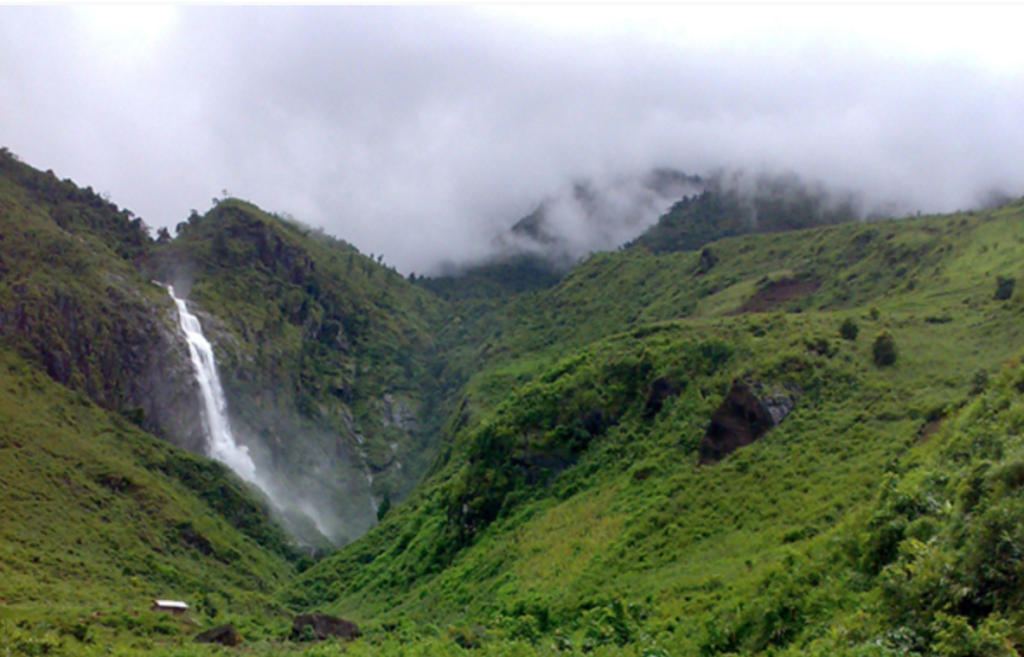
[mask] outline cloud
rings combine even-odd
[[[698,174],[723,167],[790,171],[907,211],[948,211],[977,205],[996,191],[1024,194],[1024,124],[1024,59],[999,46],[1020,10],[1012,7],[964,8],[754,8],[741,13],[702,7],[631,12],[585,8],[490,10],[344,7],[180,8],[148,16],[42,8],[0,7],[0,141],[32,164],[106,192],[154,226],[172,226],[224,191],[319,226],[407,271],[427,272],[439,262],[476,260],[493,248],[495,235],[577,180],[614,181],[664,166]]]

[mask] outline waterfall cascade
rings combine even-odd
[[[177,306],[180,328],[187,342],[194,371],[201,393],[207,456],[225,464],[245,480],[261,489],[266,495],[278,519],[300,544],[321,545],[326,541],[336,543],[353,538],[369,529],[375,519],[377,505],[369,491],[372,480],[365,454],[360,450],[371,509],[369,514],[361,510],[356,496],[342,510],[333,505],[331,500],[340,500],[344,494],[359,496],[362,491],[350,487],[348,469],[359,465],[333,462],[325,453],[323,466],[341,472],[340,483],[334,480],[323,482],[316,479],[317,472],[300,474],[295,480],[282,479],[282,474],[266,468],[258,470],[248,448],[236,442],[227,414],[227,405],[211,343],[205,338],[198,318],[190,312],[184,299],[178,298],[173,287],[168,285],[167,290]],[[310,523],[316,528],[310,532]]]
[[[203,422],[206,435],[208,456],[225,464],[247,481],[265,490],[266,486],[257,475],[256,467],[246,446],[237,444],[233,435],[227,415],[227,407],[211,344],[204,336],[198,318],[189,311],[185,300],[178,298],[172,286],[166,287],[177,305],[181,329],[187,341],[197,381],[200,387],[203,404]]]

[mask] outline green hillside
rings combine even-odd
[[[1001,279],[1016,278],[1020,260],[1022,203],[992,212],[728,239],[707,248],[717,256],[712,268],[702,267],[699,253],[656,257],[637,252],[594,256],[548,293],[531,294],[467,325],[466,337],[482,327],[499,327],[478,354],[491,365],[472,378],[458,416],[452,417],[445,461],[418,494],[360,542],[300,576],[284,593],[288,605],[322,606],[391,628],[407,623],[461,623],[491,640],[518,636],[545,645],[561,636],[578,648],[611,642],[640,652],[654,641],[674,654],[705,654],[801,647],[852,605],[869,604],[904,535],[870,538],[886,481],[920,459],[944,418],[984,388],[984,381],[1024,348],[1019,302],[994,299]],[[775,385],[795,384],[802,392],[795,412],[763,440],[714,466],[697,467],[696,453],[713,413],[739,377]],[[850,578],[849,563],[833,567],[822,546],[864,539],[895,541],[879,555],[859,555],[858,588],[867,598],[846,599],[847,587],[838,584],[824,601],[797,600],[820,608],[794,628],[746,627],[760,622],[780,571],[799,561],[822,577]],[[883,368],[873,362],[873,341],[883,331],[895,337],[897,364]],[[677,396],[652,415],[651,400],[666,384]],[[859,339],[843,340],[839,329],[847,319],[859,326]],[[879,633],[887,621],[872,617]]]
[[[783,232],[856,221],[858,214],[855,198],[849,195],[835,198],[820,186],[808,185],[792,175],[761,174],[752,178],[739,174],[718,173],[710,177],[699,195],[685,197],[678,202],[646,232],[628,244],[630,248],[641,247],[655,254],[700,250],[704,245],[724,238],[753,233]]]
[[[802,231],[738,237],[707,245],[705,253],[685,252],[656,256],[639,249],[595,255],[575,268],[557,287],[546,293],[516,297],[511,303],[483,316],[462,331],[466,339],[487,349],[486,356],[494,360],[512,361],[544,354],[561,355],[569,348],[649,323],[685,318],[705,318],[752,312],[779,311],[793,313],[886,305],[937,317],[971,310],[992,299],[998,276],[1016,277],[1023,230],[1019,229],[1021,207],[1019,203],[992,212],[846,225]]]
[[[97,639],[116,636],[142,640],[150,636],[173,636],[191,629],[147,613],[153,598],[186,599],[202,622],[239,616],[263,618],[268,628],[288,617],[271,595],[295,572],[292,542],[270,518],[267,507],[222,466],[191,455],[158,440],[92,403],[84,395],[65,389],[7,350],[0,351],[0,534],[0,619],[29,627],[54,629],[39,640],[75,642],[75,632]]]
[[[434,277],[422,277],[415,280],[441,298],[451,301],[482,300],[499,298],[554,287],[565,273],[554,264],[539,255],[521,254],[513,256],[500,256],[481,264],[470,267],[456,273]]]
[[[5,153],[0,191],[0,654],[215,653],[224,649],[185,645],[200,628],[231,620],[249,641],[239,652],[374,655],[943,655],[1013,655],[1023,645],[1021,419],[1024,415],[1024,299],[1016,288],[1024,256],[1024,199],[987,212],[852,223],[852,207],[790,183],[766,181],[751,197],[720,187],[677,206],[633,247],[591,256],[556,281],[526,260],[472,270],[464,277],[412,281],[342,241],[230,198],[155,241],[133,216],[67,181],[33,170]],[[186,294],[215,347],[236,432],[300,505],[315,500],[333,514],[337,552],[317,559],[302,557],[263,503],[222,467],[170,444],[201,452],[195,396],[170,300],[155,278]],[[357,620],[365,637],[348,645],[286,643],[289,615],[313,609]],[[154,596],[187,599],[194,611],[177,621],[144,612]]]
[[[0,343],[43,368],[54,380],[83,393],[102,406],[130,417],[144,428],[197,452],[202,440],[198,424],[188,419],[198,417],[198,403],[189,387],[192,375],[181,367],[188,362],[183,344],[175,344],[175,311],[167,294],[139,272],[137,264],[144,261],[152,246],[142,222],[92,192],[25,165],[7,151],[0,152],[0,304]]]

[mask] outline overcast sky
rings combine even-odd
[[[0,7],[0,141],[30,164],[95,188],[155,226],[174,226],[194,208],[204,212],[223,191],[320,227],[405,271],[425,272],[440,261],[480,258],[496,234],[577,179],[614,180],[661,165],[699,174],[718,167],[786,170],[911,210],[950,211],[971,206],[990,188],[1024,195],[1024,49],[1019,45],[1024,6],[810,6],[793,4],[673,7],[423,8]]]

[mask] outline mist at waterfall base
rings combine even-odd
[[[368,530],[366,518],[373,518],[376,508],[368,486],[360,486],[362,477],[336,458],[320,449],[296,474],[294,467],[281,470],[273,457],[273,450],[253,438],[254,431],[236,432],[229,417],[227,404],[212,346],[205,336],[198,318],[189,309],[185,300],[177,296],[173,286],[168,285],[167,289],[177,308],[180,329],[187,343],[196,381],[200,392],[203,412],[202,422],[206,441],[206,455],[226,465],[243,479],[263,493],[280,522],[300,544],[311,548],[324,547],[325,541],[335,545],[341,544]],[[349,484],[356,483],[355,490],[344,490],[346,478]],[[340,475],[342,485],[327,483]],[[367,507],[361,512],[353,514],[353,507]],[[236,438],[237,433],[245,435],[243,441]],[[341,505],[348,505],[347,514]]]

